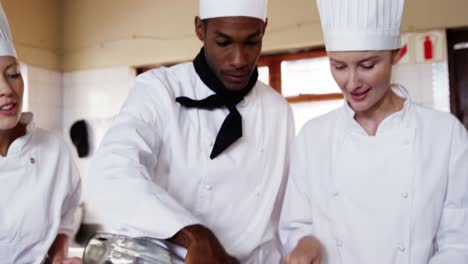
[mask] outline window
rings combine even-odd
[[[340,89],[333,79],[329,67],[329,61],[327,57],[323,56],[318,58],[303,59],[291,61],[283,61],[281,64],[282,88],[283,94],[286,97],[300,96],[302,94],[327,94],[340,93]]]
[[[297,132],[309,120],[337,108],[343,104],[343,96],[339,88],[333,79],[330,70],[329,61],[324,49],[289,54],[269,55],[263,56],[259,59],[259,73],[262,68],[263,75],[260,74],[262,81],[266,79],[271,86],[286,98],[291,105],[293,111]]]

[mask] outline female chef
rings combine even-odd
[[[0,6],[0,138],[0,262],[9,264],[18,263],[77,263],[77,259],[65,259],[68,248],[68,239],[73,233],[74,213],[80,203],[80,179],[70,154],[64,142],[52,134],[34,126],[31,113],[22,113],[22,109],[24,85],[12,40],[8,23],[2,7]]]
[[[296,139],[285,200],[280,223],[280,236],[284,246],[287,263],[319,263],[321,257],[321,263],[361,263],[468,264],[468,136],[464,127],[452,115],[425,108],[412,103],[404,87],[391,84],[392,65],[397,62],[400,45],[400,29],[404,0],[388,0],[384,1],[368,0],[355,1],[343,0],[317,0],[327,50],[333,77],[345,96],[346,102],[341,108],[310,121]]]

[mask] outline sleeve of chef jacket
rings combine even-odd
[[[290,163],[292,145],[295,137],[295,124],[293,115],[291,107],[288,104],[288,118],[287,123],[288,127],[287,142],[287,153],[285,159],[285,163],[282,182],[275,204],[275,208],[273,212],[273,217],[276,227],[278,227],[284,200],[285,194],[286,186],[288,179]],[[282,250],[282,246],[280,242],[279,232],[277,232],[276,235],[277,243],[276,248],[280,253]]]
[[[465,128],[458,120],[453,122],[452,133],[446,136],[451,136],[451,155],[449,161],[450,162],[448,170],[449,175],[448,180],[448,184],[444,208],[436,238],[436,255],[430,260],[429,264],[464,264],[468,263],[468,135]]]
[[[81,181],[79,173],[69,151],[65,146],[65,142],[63,142],[62,146],[62,153],[60,163],[59,163],[62,168],[61,175],[58,177],[63,177],[68,179],[65,185],[67,189],[65,198],[62,204],[61,213],[61,219],[59,229],[59,234],[63,234],[67,235],[72,240],[76,225],[75,220],[75,214],[80,205],[81,199]]]
[[[310,200],[307,194],[306,172],[308,163],[306,150],[309,146],[303,130],[294,141],[290,165],[288,181],[279,224],[279,233],[283,248],[283,255],[286,256],[295,248],[299,240],[305,236],[312,235],[312,217],[310,209],[311,207]]]
[[[145,236],[163,239],[171,237],[184,227],[198,222],[192,214],[182,206],[161,187],[152,181],[151,171],[156,167],[162,142],[161,135],[166,123],[164,111],[170,107],[171,101],[168,90],[164,86],[164,80],[158,78],[155,74],[151,72],[138,77],[124,105],[103,140],[90,166],[89,183],[89,196],[93,207],[97,210],[99,219],[105,226],[119,233],[132,236]],[[183,184],[179,187],[184,188]]]

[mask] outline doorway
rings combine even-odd
[[[450,82],[450,95],[451,111],[465,126],[468,130],[468,27],[463,28],[459,28],[447,30],[448,56]]]

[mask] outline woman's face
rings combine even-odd
[[[335,80],[342,91],[350,107],[356,112],[367,112],[377,108],[386,96],[390,94],[392,66],[397,62],[398,56],[398,51],[341,51],[339,52],[327,52],[330,59],[330,64],[332,75]]]
[[[22,103],[24,86],[18,63],[16,58],[11,56],[0,56],[0,127],[0,132],[11,130],[18,124],[22,111]]]

